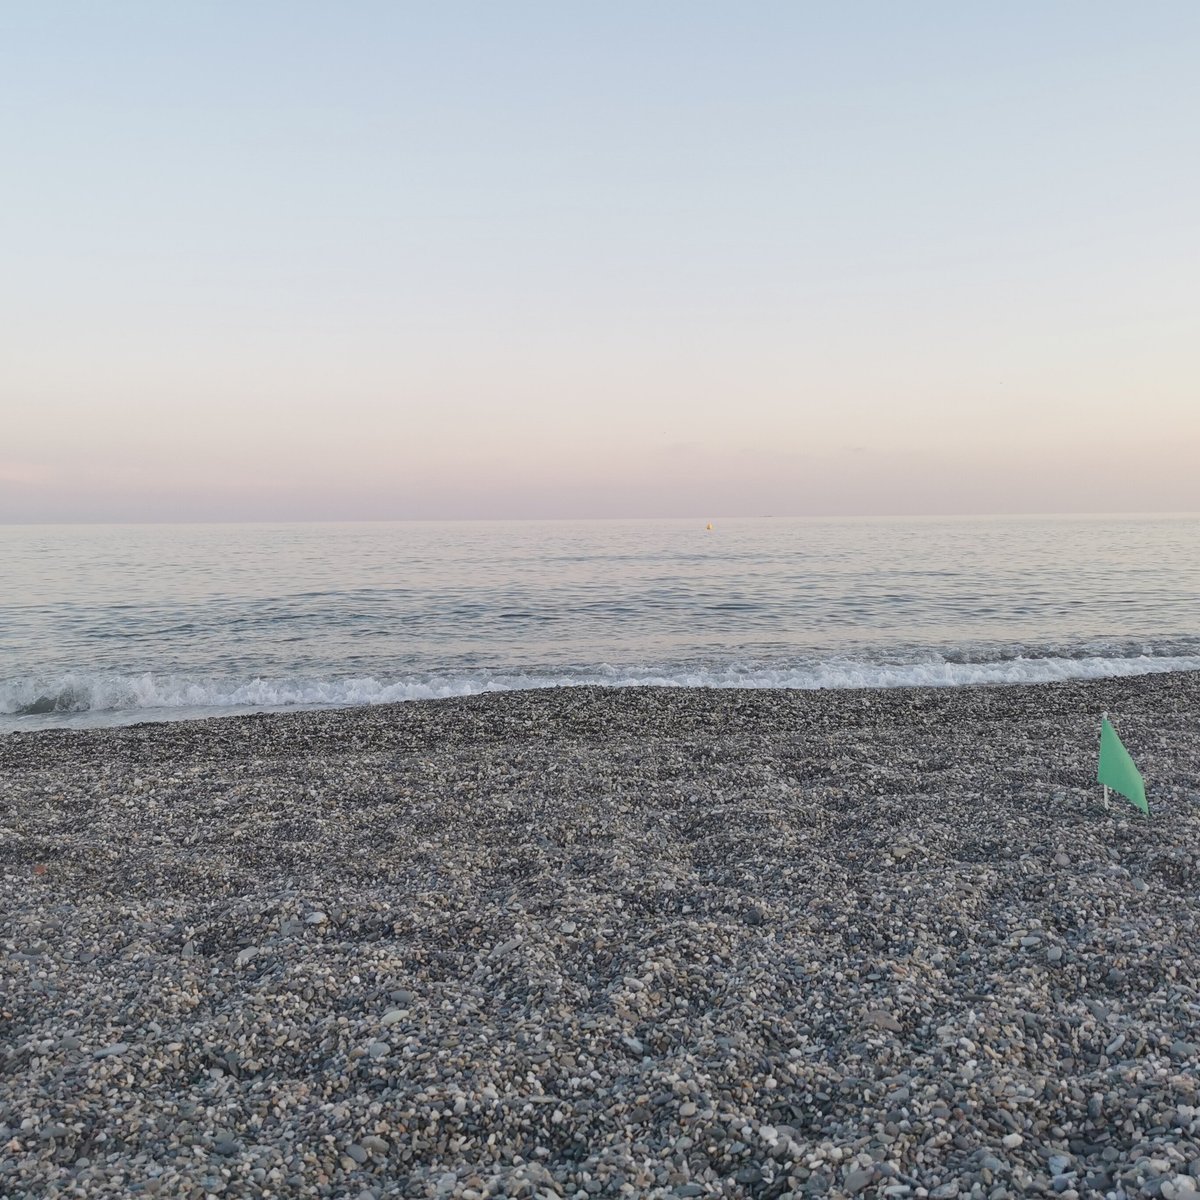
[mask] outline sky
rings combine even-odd
[[[0,16],[0,522],[1200,511],[1200,4],[1184,2],[832,3],[661,0],[312,3],[7,0]]]

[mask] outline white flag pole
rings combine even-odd
[[[1104,788],[1104,803],[1106,811],[1110,810],[1109,795],[1109,787],[1106,782],[1103,786]],[[1102,714],[1102,722],[1108,720],[1108,715],[1105,710]]]

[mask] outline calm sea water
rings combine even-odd
[[[0,730],[180,717],[289,706],[347,705],[573,683],[817,687],[1049,680],[1200,668],[1200,517],[1163,517],[716,521],[643,521],[0,527]]]

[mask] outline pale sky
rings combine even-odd
[[[7,0],[0,20],[0,521],[771,515],[1200,510],[1200,4],[1149,2],[862,3],[516,0],[315,3]]]

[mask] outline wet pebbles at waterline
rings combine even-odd
[[[812,693],[580,688],[402,705],[99,730],[16,734],[0,739],[0,1196],[741,1196],[1200,1196],[1200,726],[1200,677],[1188,674],[1043,686]],[[1151,819],[1119,806],[1105,813],[1094,779],[1097,720],[1108,709],[1150,783]]]

